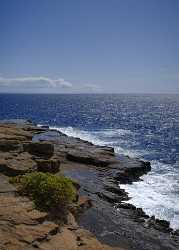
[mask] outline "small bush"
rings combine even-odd
[[[34,202],[36,206],[37,207],[43,210],[49,211],[50,210],[67,208],[66,207],[75,200],[77,193],[72,180],[62,175],[58,176],[52,174],[39,172],[34,172],[25,175],[12,178],[11,179],[11,183],[16,183],[18,186],[19,191],[23,194],[29,196]]]

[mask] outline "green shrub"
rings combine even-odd
[[[39,172],[34,172],[32,173],[26,174],[22,176],[11,178],[11,182],[16,183],[18,186],[19,191],[23,194],[29,196],[34,202],[36,206],[37,207],[43,210],[49,211],[50,210],[67,208],[66,207],[75,200],[76,196],[77,193],[72,180],[62,175],[58,176],[52,174]]]

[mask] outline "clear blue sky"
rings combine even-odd
[[[128,92],[136,92],[179,93],[179,0],[173,0],[28,0],[0,0],[0,92],[40,92],[111,92],[115,93]]]

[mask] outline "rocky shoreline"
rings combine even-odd
[[[38,127],[28,121],[5,121],[0,124],[0,239],[0,249],[63,249],[61,250],[80,249],[84,250],[91,249],[120,249],[153,250],[157,249],[172,250],[179,249],[179,235],[178,231],[173,231],[167,221],[155,219],[155,216],[150,217],[145,214],[143,210],[125,202],[124,201],[129,199],[128,194],[118,186],[123,183],[131,183],[134,181],[140,180],[140,176],[151,170],[150,163],[126,157],[122,157],[118,158],[115,154],[113,148],[97,146],[77,138],[69,137],[57,131],[49,130],[48,126],[42,127]],[[53,221],[49,220],[48,214],[34,209],[32,202],[28,198],[19,196],[15,187],[8,182],[9,177],[24,174],[30,171],[37,171],[50,172],[57,175],[60,173],[73,178],[79,183],[79,198],[78,202],[80,207],[78,214],[69,213],[69,218],[67,223],[62,227]]]

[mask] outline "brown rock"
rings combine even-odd
[[[47,238],[48,235],[52,235],[56,234],[58,229],[58,225],[55,224],[51,222],[46,223],[30,226],[32,225],[19,225],[15,226],[15,234],[17,237],[19,239],[28,243],[31,243],[35,241],[41,241]]]
[[[0,221],[5,221],[7,225],[9,223],[12,225],[26,224],[27,225],[35,225],[39,223],[40,222],[45,220],[47,216],[47,213],[38,211],[39,210],[34,209],[34,207],[33,203],[28,200],[27,198],[21,197],[16,197],[10,196],[4,197],[6,196],[0,196]],[[10,228],[13,229],[13,228],[14,227]]]
[[[9,183],[9,179],[8,177],[1,174],[0,175],[0,195],[7,195],[5,196],[10,195],[15,195],[16,191],[16,190],[15,186]]]
[[[91,199],[85,196],[79,196],[78,202],[78,206],[83,210],[90,208],[92,206],[92,202]]]
[[[39,156],[41,157],[48,158],[52,156],[54,152],[54,145],[52,143],[48,142],[31,142],[23,144],[23,148],[25,152],[26,151],[33,155]]]
[[[49,235],[57,234],[58,226],[52,222],[46,222],[47,213],[38,211],[34,207],[33,203],[26,198],[22,197],[18,197],[8,196],[9,197],[0,196],[0,249],[11,250],[17,250],[34,249],[31,243],[35,241],[39,241],[46,240]]]
[[[47,242],[43,242],[39,247],[39,249],[44,250],[93,250],[123,250],[120,248],[115,248],[105,245],[104,245],[97,240],[92,234],[85,230],[81,229],[80,229],[73,231],[67,229],[69,228],[63,228],[62,232],[57,234],[57,235],[51,237],[51,239]]]
[[[11,151],[19,150],[21,149],[21,145],[18,140],[13,140],[1,139],[0,142],[0,151],[6,152]]]
[[[78,162],[82,163],[96,166],[101,167],[105,167],[110,164],[110,162],[108,158],[100,156],[100,155],[95,154],[93,155],[89,153],[81,153],[79,149],[79,151],[75,150],[72,150],[68,152],[66,158],[71,161]]]
[[[37,166],[35,161],[33,159],[32,161],[32,156],[28,153],[26,152],[24,152],[16,155],[8,154],[9,153],[3,154],[1,152],[0,157],[1,157],[0,164],[0,172],[1,172],[9,176],[15,176],[19,174],[25,174],[25,173],[36,169]]]
[[[15,124],[0,124],[0,139],[4,138],[5,139],[15,139],[19,141],[30,140],[32,139],[32,133],[29,132],[24,130],[24,127],[19,127]]]
[[[37,166],[38,171],[45,172],[57,173],[59,171],[60,167],[60,161],[58,159],[54,158],[49,158],[51,159],[38,159],[36,160]]]
[[[74,215],[70,212],[69,213],[67,217],[67,222],[69,231],[70,230],[76,230],[78,227],[79,229],[79,227],[75,219]]]

